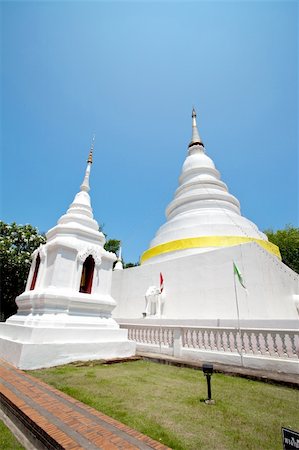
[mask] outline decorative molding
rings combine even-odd
[[[38,254],[39,254],[41,262],[43,262],[44,261],[46,257],[46,253],[45,244],[41,244],[32,254],[33,260],[35,260],[36,259]]]
[[[94,247],[87,247],[79,252],[77,256],[78,262],[82,264],[85,262],[86,258],[90,255],[92,256],[95,262],[95,266],[98,267],[101,265],[102,258],[100,252]]]
[[[151,248],[144,252],[141,258],[141,263],[145,262],[146,260],[165,253],[193,248],[214,247],[228,247],[250,242],[254,242],[258,244],[270,253],[281,259],[279,248],[274,244],[265,240],[241,236],[203,236],[201,237],[196,237],[183,239],[167,242]]]

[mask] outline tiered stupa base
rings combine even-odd
[[[135,355],[135,343],[128,341],[128,330],[120,329],[113,319],[98,318],[88,325],[88,318],[68,316],[64,314],[55,315],[55,326],[52,320],[54,315],[43,314],[40,321],[37,315],[22,316],[16,315],[0,326],[0,356],[19,369],[35,369],[65,364],[76,361],[123,358]]]

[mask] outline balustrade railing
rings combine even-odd
[[[128,329],[128,338],[140,345],[145,344],[146,346],[176,348],[176,352],[183,350],[196,350],[221,353],[226,354],[239,354],[294,360],[299,358],[299,330],[265,329],[255,329],[251,328],[241,329],[230,327],[186,327],[158,325],[140,325],[126,324],[122,323],[120,327]]]
[[[120,324],[121,328],[128,328],[128,339],[137,342],[135,343],[149,344],[161,346],[173,347],[174,339],[174,329],[170,327],[148,326],[144,327],[142,326],[128,325]]]

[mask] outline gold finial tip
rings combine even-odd
[[[92,160],[93,151],[91,148],[87,162],[88,163],[92,164],[93,161]]]
[[[95,132],[93,135],[92,142],[91,146],[90,151],[87,162],[88,163],[92,164],[93,160],[92,161],[93,157],[93,153],[95,140]]]

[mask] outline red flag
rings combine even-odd
[[[161,294],[164,288],[164,281],[162,273],[160,273],[160,290]]]

